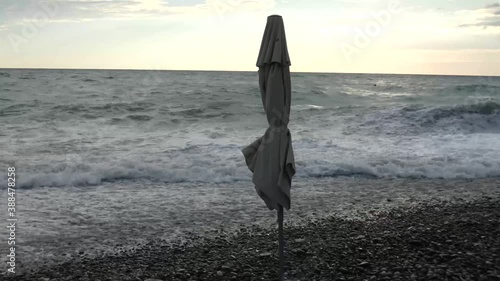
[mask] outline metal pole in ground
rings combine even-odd
[[[279,229],[279,281],[283,281],[284,269],[284,246],[283,225],[283,206],[279,205],[278,215]]]

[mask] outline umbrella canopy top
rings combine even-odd
[[[266,64],[270,64],[274,62],[278,63],[284,66],[290,66],[291,64],[288,52],[285,31],[283,19],[280,15],[272,15],[267,17],[267,22],[262,41],[256,65],[260,68]]]
[[[292,179],[295,173],[295,164],[290,131],[287,127],[289,120],[291,97],[290,62],[286,42],[284,26],[282,17],[274,15],[268,17],[257,62],[259,69],[259,85],[262,101],[268,121],[269,126],[264,135],[249,145],[242,149],[248,167],[253,173],[252,179],[258,194],[265,202],[269,209],[281,209],[280,205],[289,210],[291,205],[290,194]]]

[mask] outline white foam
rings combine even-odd
[[[322,139],[307,138],[297,133],[294,143],[295,157],[297,164],[297,178],[329,177],[343,175],[361,175],[379,177],[465,178],[500,177],[500,148],[497,134],[451,135],[434,135],[410,137],[390,137],[356,136],[337,138],[332,135],[324,134]],[[86,155],[58,159],[56,164],[31,166],[27,163],[18,163],[18,187],[25,188],[44,186],[78,186],[97,185],[108,181],[146,179],[165,183],[184,182],[221,183],[251,180],[251,173],[247,168],[240,150],[242,145],[231,145],[210,144],[206,145],[191,145],[162,152],[148,153],[135,152],[124,155],[119,152],[102,157]]]

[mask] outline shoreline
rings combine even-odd
[[[396,207],[379,213],[365,220],[341,218],[330,216],[300,225],[285,223],[285,263],[286,280],[500,280],[500,201],[498,197],[485,196],[477,200],[458,202],[443,201],[435,202],[421,202],[413,206]],[[13,280],[143,280],[150,278],[162,280],[275,280],[277,275],[277,230],[255,226],[240,229],[234,234],[222,233],[214,238],[206,238],[191,234],[192,243],[165,244],[160,240],[151,241],[138,250],[117,252],[113,255],[70,261],[14,277]]]
[[[271,229],[276,226],[276,212],[269,211],[255,192],[251,184],[245,182],[213,185],[188,183],[167,185],[148,182],[118,182],[90,188],[43,188],[23,191],[20,195],[23,203],[19,205],[19,225],[23,235],[19,237],[18,272],[26,272],[41,267],[50,267],[70,260],[92,259],[125,251],[137,250],[154,240],[163,241],[163,244],[187,243],[193,240],[192,233],[204,239],[214,238],[220,233],[234,234],[242,227],[256,227]],[[485,196],[500,198],[500,179],[453,180],[411,179],[370,179],[345,177],[295,181],[292,196],[292,208],[285,213],[285,222],[293,226],[307,224],[334,215],[340,218],[365,220],[387,210],[400,207],[411,207],[423,202],[459,202],[472,201]],[[7,252],[5,244],[0,246],[0,251]],[[6,261],[4,256],[0,261]]]

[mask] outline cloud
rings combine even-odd
[[[486,6],[485,8],[467,11],[462,11],[463,14],[468,14],[472,17],[471,22],[458,25],[460,27],[481,27],[485,29],[489,27],[500,27],[500,3],[495,3]]]
[[[188,13],[200,8],[204,3],[189,1],[189,5],[180,5],[179,1],[174,1],[174,5],[170,6],[169,2],[161,0],[47,0],[43,1],[23,0],[16,1],[8,0],[0,4],[0,9],[4,11],[0,18],[0,24],[9,25],[17,25],[27,21],[35,22],[39,20],[36,15],[42,13],[49,14],[49,21],[54,22],[83,21],[106,19],[130,19],[163,17],[171,15],[176,15]],[[49,6],[52,13],[47,13],[45,7]],[[42,18],[46,21],[48,19]]]
[[[34,23],[38,21],[51,22],[77,22],[99,20],[132,20],[136,19],[159,20],[185,20],[207,16],[212,17],[232,14],[242,12],[251,12],[268,10],[275,6],[275,0],[41,0],[1,0],[0,5],[0,26],[5,26],[4,28],[15,28],[30,22]],[[43,5],[50,5],[55,12],[50,14],[48,18],[46,16],[40,17],[36,15],[44,12]]]
[[[357,4],[363,4],[372,3],[376,3],[379,1],[377,0],[341,0],[341,2]]]

